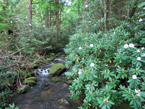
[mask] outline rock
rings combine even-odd
[[[33,85],[38,84],[33,80],[26,79],[25,78],[24,83],[30,84],[28,85]]]
[[[51,81],[56,82],[61,81],[61,79],[57,77],[53,77],[51,80]]]
[[[58,100],[58,103],[61,105],[68,105],[69,103],[66,99],[62,98],[63,99]]]
[[[46,91],[49,89],[50,84],[49,83],[45,83],[41,85],[41,90]]]
[[[30,86],[26,85],[23,85],[23,86],[17,89],[17,92],[21,94],[22,94],[26,92],[30,89]]]
[[[56,64],[52,64],[54,65],[50,68],[49,75],[56,76],[60,75],[64,70],[65,72],[65,67],[62,63],[58,63]]]
[[[68,80],[67,79],[66,84],[71,85],[73,81],[74,80]]]

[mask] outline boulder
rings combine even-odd
[[[57,77],[53,77],[51,80],[51,81],[56,82],[62,81],[61,80],[61,79]]]
[[[26,92],[30,89],[30,86],[28,85],[23,85],[23,86],[17,89],[17,92],[21,94],[25,93]]]
[[[49,71],[49,75],[53,76],[57,76],[60,75],[64,70],[65,72],[65,68],[64,64],[60,63],[56,63],[58,64],[55,64],[51,67]]]

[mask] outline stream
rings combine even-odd
[[[59,78],[61,78],[61,81],[56,83],[50,81],[50,77],[48,77],[49,73],[47,70],[55,63],[65,63],[65,60],[59,59],[61,58],[56,58],[54,62],[52,62],[48,65],[40,67],[34,70],[35,73],[39,73],[40,74],[36,76],[37,78],[37,84],[31,87],[29,91],[23,94],[17,94],[17,93],[13,95],[12,100],[16,105],[18,107],[21,109],[78,109],[79,106],[81,106],[83,99],[75,100],[70,99],[69,95],[70,93],[68,88],[70,86],[65,83],[66,81],[64,77],[60,75]],[[62,104],[61,104],[57,101],[60,100],[61,98],[64,103]],[[49,85],[47,86],[49,87],[43,88],[44,84],[45,86]]]
[[[12,97],[10,101],[12,101],[11,104],[14,103],[20,109],[79,109],[77,108],[83,104],[83,102],[84,97],[82,94],[78,100],[76,100],[70,99],[69,95],[70,93],[69,89],[69,85],[67,84],[65,79],[64,76],[60,75],[59,78],[62,80],[59,82],[52,82],[50,77],[48,77],[49,73],[48,71],[51,66],[56,63],[65,63],[66,61],[59,58],[56,58],[55,61],[49,63],[49,65],[42,66],[36,69],[34,69],[34,73],[36,74],[36,72],[40,74],[36,75],[37,80],[37,84],[31,87],[29,91],[23,94],[19,94],[15,93]],[[112,106],[111,109],[131,109],[128,102],[124,102],[120,105]],[[60,99],[63,103],[61,105],[59,101]],[[63,72],[66,73],[68,72]],[[99,107],[98,109],[100,109]]]

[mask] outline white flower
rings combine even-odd
[[[45,27],[45,25],[42,26]]]
[[[140,93],[140,90],[136,90],[135,88],[135,93]]]
[[[94,63],[91,63],[90,66],[93,67],[94,67]]]
[[[138,53],[141,51],[138,49],[137,52]]]
[[[30,22],[29,25],[30,26],[31,26]]]
[[[138,93],[137,96],[140,96],[140,93]]]
[[[11,20],[10,23],[13,23]]]
[[[142,8],[145,9],[145,7]]]
[[[144,50],[144,47],[140,48],[143,50]]]
[[[79,75],[83,73],[81,72],[80,70],[78,73]]]
[[[130,43],[132,44],[129,44],[129,47],[134,48],[134,44]]]
[[[89,5],[84,6],[87,8],[88,6]]]
[[[142,91],[138,90],[135,89],[135,94],[136,92],[137,96],[140,96],[140,92]]]
[[[125,49],[128,48],[128,44],[125,44],[124,47]]]
[[[137,60],[140,61],[141,61],[141,57],[137,57]]]
[[[137,77],[138,76],[134,75],[133,74],[132,79],[137,79]]]
[[[93,44],[90,44],[90,47],[93,47]]]
[[[141,57],[145,57],[145,53],[144,52],[141,56]]]
[[[140,23],[142,20],[143,19],[139,19]]]
[[[79,50],[83,49],[81,48],[83,47],[79,47]]]
[[[116,34],[115,30],[114,33],[115,34]]]

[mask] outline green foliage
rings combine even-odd
[[[88,21],[84,21],[76,33],[70,37],[70,42],[66,47],[65,52],[69,55],[65,58],[69,61],[65,64],[67,68],[73,68],[65,75],[75,78],[73,82],[69,89],[71,94],[70,97],[76,99],[78,99],[81,94],[85,94],[85,97],[83,105],[80,109],[88,109],[90,104],[94,107],[98,106],[102,109],[109,109],[112,105],[116,104],[120,104],[124,99],[129,101],[131,106],[137,109],[141,109],[144,105],[145,91],[144,86],[145,80],[144,76],[145,70],[145,55],[144,57],[145,52],[144,45],[145,41],[144,28],[145,22],[143,18],[138,19],[135,14],[133,18],[130,19],[130,22],[117,20],[114,18],[107,19],[110,23],[108,31],[104,32],[104,25],[105,19],[101,19],[94,23],[92,20]],[[86,26],[86,29],[82,28]]]
[[[12,96],[11,95],[11,91],[12,92],[9,87],[13,86],[14,83],[17,75],[17,73],[14,73],[12,69],[8,68],[7,67],[3,65],[4,66],[0,66],[0,68],[4,69],[2,70],[0,70],[0,107],[3,107],[7,105],[7,101],[8,97]],[[5,61],[3,62],[7,65],[6,63],[8,62],[6,61],[7,59],[4,60],[0,60],[3,61]],[[10,61],[9,62],[10,64]]]

